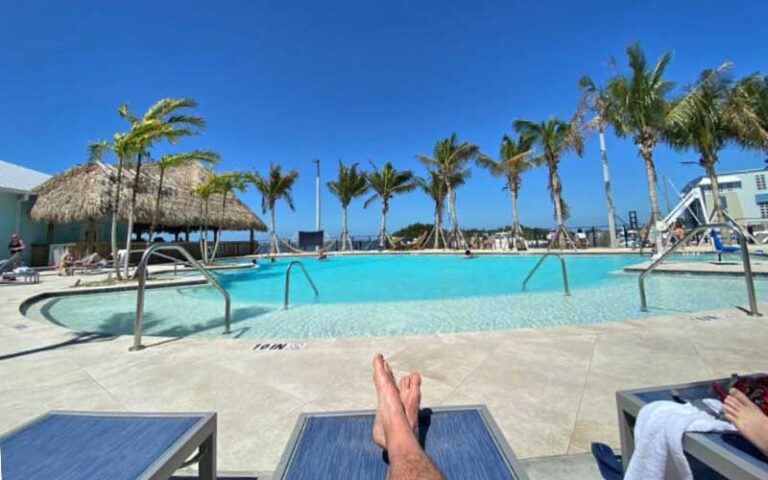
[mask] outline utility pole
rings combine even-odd
[[[312,160],[316,165],[316,212],[315,225],[316,231],[321,231],[321,224],[320,201],[320,159],[314,159]]]

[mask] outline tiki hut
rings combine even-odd
[[[88,225],[87,231],[95,232],[95,225],[108,223],[111,219],[117,172],[116,167],[97,161],[76,166],[50,179],[35,189],[37,198],[30,214],[33,220],[59,224],[83,223]],[[203,182],[210,173],[198,163],[192,162],[184,166],[167,170],[164,179],[156,231],[174,233],[178,239],[179,233],[186,233],[188,241],[189,232],[201,229],[205,225],[203,201],[191,193],[193,187]],[[216,194],[209,198],[207,226],[216,229],[220,223],[224,230],[265,231],[266,227],[260,218],[234,195],[227,195],[226,204],[222,205],[222,195]],[[159,181],[158,166],[153,161],[142,166],[134,218],[137,233],[146,232],[152,223]],[[121,222],[127,221],[135,177],[134,169],[123,169],[119,216]],[[96,235],[86,233],[85,240],[91,243]],[[108,240],[102,236],[101,241]]]

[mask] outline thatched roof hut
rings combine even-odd
[[[35,220],[60,224],[104,220],[111,218],[117,171],[116,167],[100,162],[91,162],[73,167],[50,179],[35,189],[37,198],[30,215]],[[184,166],[167,170],[163,182],[158,230],[176,230],[203,226],[203,201],[191,193],[192,187],[204,181],[209,174],[207,170],[195,161]],[[221,217],[224,230],[267,230],[261,219],[234,195],[229,195],[222,211],[222,195],[213,195],[209,201],[208,226],[213,227],[218,226]],[[156,163],[150,162],[142,166],[136,208],[134,215],[137,225],[151,225],[159,181],[158,169]],[[134,184],[135,174],[132,169],[124,169],[119,218],[126,221]]]

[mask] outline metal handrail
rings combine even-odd
[[[182,254],[188,262],[202,274],[205,279],[217,289],[224,296],[225,302],[224,334],[230,334],[231,304],[230,296],[227,291],[213,275],[193,258],[189,252],[182,247],[177,245],[167,244],[155,244],[146,249],[137,267],[138,280],[137,301],[134,336],[134,342],[130,350],[134,351],[143,349],[141,342],[146,284],[146,271],[147,263],[151,255],[158,250],[173,250]]]
[[[652,272],[661,263],[670,255],[696,235],[702,231],[727,229],[736,233],[739,239],[747,289],[749,304],[749,311],[746,313],[751,316],[760,316],[757,305],[753,275],[747,245],[746,237],[741,229],[729,223],[703,224],[693,229],[679,241],[650,264],[640,275],[638,280],[640,293],[641,306],[640,310],[643,312],[648,312],[644,282],[646,276]]]
[[[315,284],[309,275],[306,269],[301,261],[297,260],[290,262],[286,270],[285,279],[284,304],[284,309],[287,309],[289,304],[290,280],[290,274],[291,270],[294,265],[299,265],[304,273],[305,277],[311,286],[315,293],[315,297],[319,296],[319,292]]]
[[[526,288],[527,284],[534,274],[538,269],[545,259],[550,256],[556,256],[560,260],[563,282],[564,291],[566,296],[570,296],[570,292],[567,271],[565,261],[561,254],[553,252],[548,252],[541,256],[541,257],[525,279],[522,286],[523,292]]]

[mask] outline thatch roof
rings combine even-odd
[[[92,220],[106,220],[111,218],[113,198],[117,176],[117,167],[100,162],[91,162],[73,167],[50,179],[35,189],[37,197],[30,216],[35,220],[61,223],[82,222]],[[160,227],[173,228],[196,227],[203,224],[203,201],[191,193],[192,187],[204,181],[209,174],[207,170],[194,161],[184,166],[167,170],[164,178],[160,214],[157,222]],[[136,224],[151,224],[159,181],[158,169],[156,163],[150,162],[142,166],[135,215]],[[223,228],[230,230],[243,230],[252,229],[265,231],[266,227],[259,217],[233,195],[229,195],[223,213]],[[119,213],[121,220],[126,220],[134,183],[135,175],[133,169],[124,169]],[[208,223],[210,227],[217,226],[222,213],[222,195],[213,195],[209,201]]]

